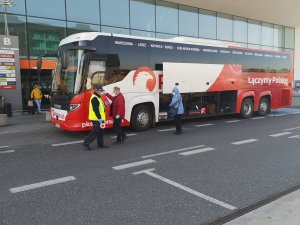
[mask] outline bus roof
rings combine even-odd
[[[60,46],[70,43],[80,41],[91,41],[95,39],[96,37],[101,36],[108,36],[126,38],[145,40],[159,41],[166,42],[174,43],[191,44],[198,45],[213,46],[226,47],[233,46],[240,47],[239,45],[231,42],[220,41],[216,40],[206,39],[201,38],[183,37],[183,36],[166,39],[152,38],[136,36],[117,34],[110,33],[94,32],[84,32],[82,33],[77,33],[69,36],[62,40],[61,41],[59,45]]]

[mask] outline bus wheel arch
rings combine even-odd
[[[241,105],[240,114],[242,118],[249,118],[253,115],[254,109],[254,97],[250,96],[249,97],[245,97],[242,102]]]
[[[257,111],[257,114],[260,116],[265,116],[270,113],[271,107],[271,97],[269,96],[262,96],[260,99]]]
[[[154,105],[152,102],[148,102],[146,103],[138,104],[133,107],[131,115],[130,124],[132,129],[137,132],[146,130],[151,126],[152,126],[155,120],[154,115]]]

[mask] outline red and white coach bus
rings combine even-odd
[[[54,75],[51,108],[52,124],[64,130],[77,131],[89,130],[93,127],[88,118],[89,100],[95,86],[102,85],[106,91],[112,93],[113,87],[118,85],[124,95],[126,103],[126,114],[122,126],[129,126],[138,131],[146,129],[157,122],[168,119],[170,96],[173,87],[177,82],[182,95],[185,112],[184,117],[189,117],[230,114],[238,113],[245,118],[251,117],[255,111],[260,116],[268,114],[270,110],[291,105],[293,77],[293,57],[290,53],[249,49],[232,46],[223,42],[181,37],[166,39],[147,38],[93,32],[75,34],[63,39],[60,43],[58,51],[57,65]],[[108,115],[110,110],[108,104],[106,127],[112,127],[112,118]]]

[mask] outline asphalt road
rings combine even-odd
[[[68,225],[103,225],[126,225],[183,224],[194,225],[203,224],[248,206],[273,194],[300,183],[300,109],[281,109],[266,117],[255,117],[251,119],[241,119],[235,116],[213,118],[202,120],[184,121],[183,126],[183,134],[178,136],[173,135],[173,125],[169,123],[162,124],[145,132],[137,133],[127,130],[130,135],[123,145],[114,146],[114,132],[106,131],[105,141],[111,148],[103,150],[83,151],[81,141],[86,134],[66,132],[49,127],[46,123],[31,124],[25,122],[23,127],[0,129],[0,225]]]

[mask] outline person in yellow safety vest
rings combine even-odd
[[[43,96],[41,91],[38,85],[34,85],[34,87],[31,93],[31,99],[34,100],[35,103],[37,107],[38,113],[39,115],[41,112],[41,104],[42,98]]]
[[[94,92],[90,98],[89,107],[89,121],[90,119],[93,125],[93,129],[84,140],[83,145],[86,150],[91,150],[93,149],[89,146],[94,140],[97,136],[97,144],[98,148],[107,148],[108,146],[104,144],[104,137],[103,139],[104,131],[104,127],[101,126],[105,125],[105,122],[106,118],[105,111],[105,105],[101,98],[101,94],[102,96],[104,89],[103,91],[102,86],[96,86]]]

